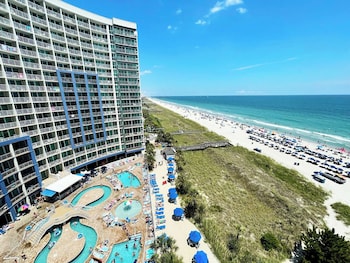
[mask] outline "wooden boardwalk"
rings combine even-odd
[[[209,142],[196,145],[187,146],[177,147],[176,146],[176,150],[183,151],[192,151],[203,150],[209,148],[215,148],[231,146],[233,145],[227,141],[220,141],[218,142]]]

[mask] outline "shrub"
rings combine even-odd
[[[278,249],[280,245],[280,244],[278,240],[272,233],[268,232],[269,233],[265,233],[261,238],[260,241],[262,245],[266,251],[269,251],[273,249]]]

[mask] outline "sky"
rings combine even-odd
[[[137,23],[141,90],[143,96],[227,95],[285,95],[330,94],[350,94],[350,0],[344,0],[176,0],[65,0],[65,2],[108,18],[113,17]]]

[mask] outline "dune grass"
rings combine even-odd
[[[323,205],[327,195],[321,188],[317,187],[295,171],[286,168],[278,164],[273,160],[260,154],[257,154],[242,147],[230,146],[230,147],[210,149],[182,153],[185,162],[184,169],[181,173],[199,193],[201,200],[205,205],[205,211],[201,224],[198,226],[205,235],[213,250],[221,262],[279,262],[289,256],[289,252],[302,233],[311,224],[322,225],[326,209]],[[225,139],[214,133],[209,132],[203,127],[173,112],[152,104],[150,108],[151,112],[160,122],[166,132],[181,130],[197,130],[202,132],[194,135],[185,133],[173,136],[176,146],[191,145],[211,141],[221,141]],[[266,233],[273,233],[281,243],[281,249],[277,250],[265,251],[260,244],[260,238]],[[239,236],[239,248],[234,253],[228,249],[227,242],[230,235]]]
[[[343,221],[344,223],[345,224],[349,226],[350,224],[350,208],[348,205],[338,202],[335,203],[330,206],[335,210],[335,211],[337,214],[337,219]]]

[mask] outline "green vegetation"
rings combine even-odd
[[[317,230],[314,226],[313,229],[308,230],[307,233],[302,236],[301,240],[302,239],[304,246],[302,250],[300,245],[297,249],[297,253],[300,255],[299,262],[306,263],[318,262],[319,263],[345,263],[350,262],[350,242],[346,241],[344,237],[334,233],[334,229],[330,230],[327,228],[323,230]]]
[[[160,236],[152,243],[150,247],[155,250],[156,253],[152,256],[151,260],[152,260],[157,263],[183,263],[182,258],[179,258],[175,253],[178,248],[175,243],[176,243],[174,239],[164,234]]]
[[[231,146],[223,148],[210,148],[200,151],[177,152],[176,159],[178,176],[176,182],[176,187],[181,196],[181,205],[185,210],[185,215],[196,223],[206,238],[220,262],[279,262],[288,257],[300,235],[307,230],[308,225],[312,224],[319,226],[323,224],[323,218],[326,213],[326,209],[323,205],[327,195],[321,188],[308,181],[294,170],[287,169],[261,154],[257,154],[242,147]],[[174,146],[187,146],[207,142],[222,141],[226,139],[209,131],[195,123],[159,106],[146,102],[150,113],[161,125],[163,132],[172,133],[179,130],[186,131],[180,134],[173,134],[173,140]],[[260,239],[267,233],[273,234],[279,244],[278,249],[266,250],[262,247]],[[185,133],[187,131],[196,131],[196,133]]]
[[[350,225],[350,208],[349,206],[339,202],[332,204],[331,206],[335,211],[337,214],[337,219],[343,221],[345,225]]]
[[[278,239],[272,233],[268,232],[261,237],[260,241],[263,247],[266,251],[269,251],[273,249],[278,249],[280,246]]]

